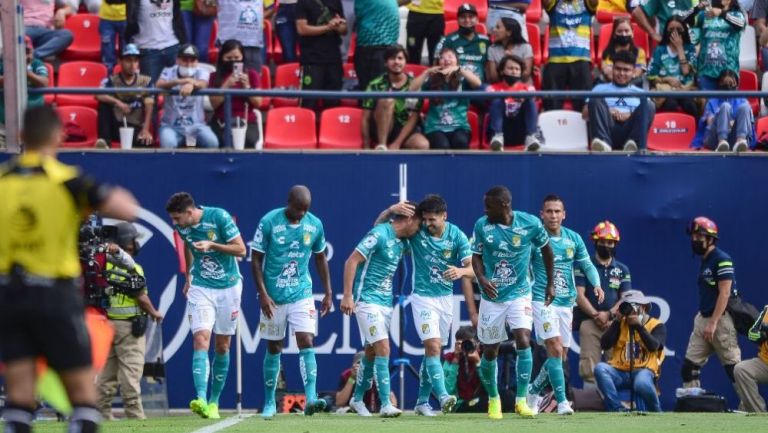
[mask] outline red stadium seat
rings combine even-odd
[[[528,36],[528,40],[531,45],[534,56],[534,65],[539,67],[542,63],[542,56],[541,37],[538,25],[529,23],[526,24]]]
[[[318,145],[319,149],[362,149],[361,124],[362,109],[350,107],[338,107],[324,110],[321,115]]]
[[[354,64],[354,60],[356,49],[356,43],[357,35],[355,31],[351,37],[350,42],[347,53],[347,62],[350,63]]]
[[[264,149],[317,149],[316,120],[314,111],[308,109],[297,107],[272,108],[267,114]]]
[[[542,5],[541,4],[541,0],[531,0],[530,4],[526,10],[526,23],[533,23],[537,24],[541,20],[543,13]]]
[[[275,79],[273,84],[275,89],[300,89],[300,79],[301,71],[299,63],[296,62],[278,65],[275,71]],[[298,98],[281,98],[275,97],[272,102],[274,107],[298,106]]]
[[[746,70],[739,70],[739,90],[750,91],[758,91],[758,78],[756,73],[752,71]],[[760,108],[759,98],[747,98],[753,111],[754,116],[758,116]]]
[[[260,86],[262,90],[267,90],[272,88],[270,71],[267,65],[262,65],[260,73]],[[270,102],[270,98],[262,95],[262,100],[261,104],[258,108],[261,110],[265,110],[269,108]]]
[[[602,60],[602,55],[610,40],[613,29],[613,23],[612,23],[600,26],[600,31],[598,39],[598,46],[597,51],[593,50],[593,59],[596,64],[600,64]],[[646,60],[649,61],[653,53],[650,50],[649,38],[646,32],[640,28],[637,23],[631,23],[632,26],[634,42],[636,46],[643,49],[646,54]]]
[[[471,134],[469,146],[469,149],[476,150],[480,148],[480,132],[479,117],[477,113],[473,111],[467,111],[467,119],[471,130]]]
[[[62,60],[76,60],[101,61],[101,39],[99,31],[99,16],[91,14],[76,14],[68,17],[65,23],[64,28],[71,31],[73,35],[73,41],[61,55]]]
[[[490,115],[485,115],[483,123],[483,127],[480,131],[481,136],[481,140],[480,149],[485,150],[490,150],[490,138],[487,133],[489,127]],[[504,150],[507,151],[520,151],[524,150],[524,144],[509,144],[505,143]]]
[[[66,130],[68,123],[78,125],[85,134],[86,138],[84,141],[74,142],[65,142],[60,145],[64,148],[93,148],[98,137],[98,132],[97,121],[98,115],[96,110],[90,107],[74,106],[57,107],[57,110]]]
[[[691,151],[690,145],[694,138],[696,133],[696,120],[693,116],[683,113],[676,113],[659,113],[655,115],[648,134],[648,141],[647,145],[649,150],[662,151]]]
[[[458,9],[462,4],[467,3],[474,5],[478,13],[478,22],[485,22],[488,14],[488,4],[486,0],[445,0],[444,5],[444,16],[446,21],[451,20],[457,20],[457,13]]]
[[[762,117],[757,120],[756,129],[756,141],[759,142],[764,141],[768,141],[768,117]]]
[[[602,10],[598,10],[596,14],[596,18],[599,23],[604,24],[612,24],[616,17],[631,17],[631,14],[626,12],[611,12]]]
[[[107,75],[107,70],[106,66],[100,63],[84,61],[76,61],[61,64],[59,70],[58,87],[62,88],[95,87],[100,87],[102,81]],[[73,105],[90,107],[96,109],[98,104],[93,95],[69,94],[58,94],[56,98],[57,105],[62,106]]]
[[[344,88],[347,89],[354,83],[357,83],[358,80],[354,65],[353,63],[344,63],[343,66],[343,74]],[[358,107],[358,100],[346,98],[340,100],[340,104],[345,107]]]
[[[445,26],[444,35],[448,35],[458,30],[458,22],[455,20],[445,21]],[[488,34],[486,27],[484,23],[478,22],[475,27],[476,33],[486,35]]]

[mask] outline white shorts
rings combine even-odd
[[[361,336],[361,342],[371,345],[378,341],[389,338],[389,331],[393,308],[379,305],[362,302],[358,302],[355,309],[355,313]]]
[[[242,288],[242,280],[235,285],[224,289],[213,289],[191,285],[188,292],[188,308],[191,331],[193,334],[201,330],[211,331],[218,335],[235,335],[240,311]]]
[[[422,341],[429,339],[441,338],[441,346],[447,345],[450,337],[451,326],[453,314],[453,295],[434,297],[427,297],[414,294],[410,296],[410,301],[416,329]]]
[[[277,305],[270,320],[261,311],[261,319],[259,327],[261,338],[266,340],[275,341],[282,341],[285,337],[287,324],[290,324],[293,333],[299,332],[310,333],[316,336],[317,324],[317,311],[315,307],[314,298],[309,297],[289,304]]]
[[[505,323],[512,329],[531,329],[532,325],[532,310],[530,297],[522,297],[513,300],[499,303],[481,299],[479,311],[478,336],[481,343],[488,344],[493,344],[502,342],[507,340],[507,336]]]
[[[546,307],[543,302],[537,301],[533,301],[533,320],[536,337],[538,343],[543,344],[545,340],[556,337],[561,337],[562,347],[570,347],[572,340],[572,331],[573,309],[568,307],[556,306],[551,305]]]

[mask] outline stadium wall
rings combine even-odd
[[[588,235],[595,223],[606,218],[616,222],[622,234],[617,257],[631,268],[634,286],[655,298],[654,314],[660,314],[668,328],[668,355],[661,378],[663,409],[672,410],[675,388],[681,385],[679,373],[697,304],[696,278],[699,265],[685,234],[686,222],[700,214],[716,220],[721,232],[720,246],[734,258],[739,288],[748,301],[760,306],[768,302],[764,289],[764,256],[761,225],[768,211],[763,188],[768,182],[765,158],[711,155],[691,156],[436,154],[360,154],[217,153],[65,153],[60,159],[78,165],[99,178],[129,187],[145,207],[139,222],[146,234],[138,261],[146,268],[152,298],[166,316],[163,325],[170,407],[185,407],[194,394],[191,379],[191,344],[181,289],[183,282],[163,204],[172,193],[183,190],[192,193],[200,204],[224,207],[235,216],[246,243],[251,239],[260,218],[268,211],[284,204],[289,186],[300,183],[310,186],[314,198],[311,211],[323,220],[332,255],[330,263],[336,310],[321,320],[316,340],[319,374],[318,390],[335,390],[340,372],[349,366],[353,353],[361,347],[357,324],[339,312],[343,262],[383,208],[397,200],[399,163],[408,164],[408,198],[417,200],[429,193],[440,193],[449,203],[449,219],[469,234],[475,220],[483,214],[482,194],[492,185],[505,184],[513,191],[513,208],[537,214],[542,197],[553,192],[564,198],[567,214],[566,225],[582,234],[592,252]],[[244,408],[262,406],[261,366],[265,348],[258,336],[259,307],[248,261],[240,263],[243,276]],[[727,396],[732,408],[739,402],[716,357],[703,370],[703,387]],[[288,344],[283,359],[289,389],[302,390],[296,343]],[[419,342],[406,306],[405,350],[418,368]],[[235,371],[233,364],[221,407],[234,407]],[[408,375],[405,407],[412,408],[417,394],[417,381]],[[743,358],[755,357],[756,347],[742,338]],[[576,353],[571,353],[573,383],[579,385]],[[465,309],[457,303],[462,322],[453,325],[468,323]],[[396,343],[399,330],[393,325],[392,335]],[[457,286],[455,299],[464,304]],[[397,381],[393,379],[393,390],[399,395]],[[408,281],[403,291],[411,292]]]

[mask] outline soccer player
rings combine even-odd
[[[572,415],[573,411],[566,397],[566,383],[563,364],[567,362],[567,355],[572,339],[571,325],[573,318],[573,308],[577,295],[574,277],[574,264],[578,265],[594,288],[598,302],[602,303],[604,295],[597,270],[591,261],[582,238],[578,233],[562,226],[562,221],[567,217],[562,199],[556,195],[549,195],[544,198],[540,215],[550,240],[550,245],[554,254],[554,283],[555,297],[551,305],[545,305],[546,273],[543,257],[539,250],[533,249],[532,267],[534,282],[532,290],[533,296],[533,319],[537,342],[546,346],[548,358],[543,365],[538,376],[529,387],[527,400],[529,408],[537,412],[540,401],[539,394],[547,382],[551,383],[558,404],[557,413],[561,415]]]
[[[240,311],[242,280],[236,258],[245,256],[246,249],[238,228],[231,216],[224,209],[197,205],[190,193],[180,192],[171,196],[166,207],[175,229],[184,241],[187,272],[183,293],[187,297],[193,340],[192,376],[197,397],[190,402],[190,409],[202,418],[220,419],[218,408],[220,395],[224,387],[229,367],[229,354],[231,338],[235,333]],[[207,399],[209,372],[209,349],[212,331],[215,335],[215,354],[211,369],[213,374],[210,399]]]
[[[362,361],[356,380],[354,395],[348,404],[361,416],[371,416],[362,399],[365,392],[371,387],[375,370],[379,396],[382,403],[380,413],[381,417],[397,417],[403,412],[390,404],[389,358],[390,350],[388,336],[392,313],[393,296],[392,291],[392,279],[405,248],[405,240],[411,237],[419,230],[420,222],[418,215],[408,216],[398,214],[393,216],[392,220],[375,226],[356,247],[344,264],[344,293],[341,305],[342,313],[347,314],[355,313],[361,334],[361,338],[365,343],[365,356]],[[410,203],[414,208],[416,203]]]
[[[532,417],[536,414],[527,406],[526,398],[532,367],[532,356],[529,342],[532,322],[531,311],[531,282],[528,276],[532,249],[540,249],[545,267],[546,282],[545,289],[545,305],[549,305],[554,298],[553,277],[554,258],[547,234],[540,220],[534,216],[523,212],[511,210],[511,192],[505,186],[494,186],[484,196],[485,215],[475,223],[472,265],[482,291],[479,313],[480,319],[478,327],[479,339],[485,346],[480,365],[480,377],[489,395],[488,415],[492,419],[503,419],[497,383],[497,359],[499,343],[507,339],[506,324],[512,329],[517,344],[516,375],[517,387],[515,412],[524,417]]]
[[[316,266],[325,291],[320,313],[322,317],[330,311],[332,304],[332,293],[326,252],[326,242],[322,221],[309,211],[311,204],[311,192],[305,185],[295,185],[289,190],[287,205],[268,212],[261,220],[254,236],[253,247],[252,270],[259,294],[261,311],[260,336],[269,343],[263,364],[263,374],[265,390],[265,401],[262,417],[273,417],[276,412],[275,393],[280,366],[280,360],[287,324],[291,324],[300,352],[300,368],[305,390],[306,400],[304,414],[310,416],[325,409],[326,403],[324,399],[318,399],[316,391],[317,367],[313,341],[317,326],[317,313],[313,296],[312,283],[308,268],[310,257],[314,254]]]

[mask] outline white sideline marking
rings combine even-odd
[[[225,429],[241,422],[248,418],[253,416],[253,414],[244,414],[240,416],[235,415],[216,423],[194,431],[191,433],[214,433]]]

